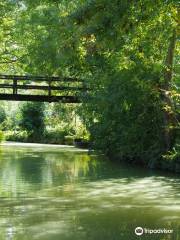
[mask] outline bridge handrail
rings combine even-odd
[[[51,76],[53,77],[45,76],[30,76],[10,75],[0,74],[0,89],[7,89],[12,90],[12,93],[0,93],[0,99],[15,100],[21,100],[19,101],[25,100],[42,101],[42,100],[51,102],[54,101],[74,102],[79,102],[78,97],[80,92],[86,92],[90,90],[85,84],[85,82],[81,79],[76,78],[72,77],[59,77]],[[26,94],[22,94],[17,90],[35,90],[46,91],[41,95],[33,95],[37,93],[37,92],[30,93]],[[61,95],[57,95],[57,91],[59,91]],[[52,84],[56,82],[60,84]],[[56,91],[55,95],[52,91]],[[6,81],[13,81],[10,83]],[[24,82],[19,83],[23,80]],[[77,84],[72,84],[75,83]]]
[[[21,81],[25,80],[38,81],[45,81],[47,82],[52,81],[69,82],[83,82],[83,80],[78,78],[72,77],[58,77],[52,76],[54,77],[46,76],[36,76],[22,75],[24,76],[18,75],[8,75],[0,74],[0,80],[14,80]]]

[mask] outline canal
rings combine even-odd
[[[178,176],[117,163],[115,163],[95,154],[90,154],[86,151],[77,149],[73,147],[66,147],[49,145],[8,143],[0,145],[0,240],[119,240],[152,239],[166,240],[171,239],[180,240],[180,178]],[[148,229],[166,229],[173,230],[173,233],[144,234],[137,237],[134,231],[136,227],[140,227]]]

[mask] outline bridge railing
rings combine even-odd
[[[27,76],[7,75],[0,75],[0,89],[6,89],[11,90],[13,91],[8,91],[8,95],[7,93],[3,94],[0,93],[0,99],[2,99],[3,95],[7,95],[3,97],[9,97],[13,99],[13,97],[18,100],[19,95],[19,99],[23,99],[23,95],[25,99],[26,98],[33,99],[33,96],[37,96],[34,99],[38,99],[38,96],[39,96],[39,99],[43,99],[43,95],[44,97],[44,101],[48,101],[50,102],[54,101],[58,101],[62,99],[66,99],[69,97],[74,101],[78,94],[87,91],[88,89],[82,80],[75,78],[65,77],[63,78],[59,77],[55,77],[33,76]],[[34,95],[30,90],[38,90],[35,93],[40,90],[43,94],[38,95]],[[26,94],[25,94],[26,90],[29,90],[27,96]],[[20,95],[19,90],[25,90],[21,93]],[[56,94],[53,94],[54,90]],[[9,96],[12,95],[11,97]]]

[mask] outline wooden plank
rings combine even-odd
[[[51,80],[49,78],[48,87],[48,96],[51,97]]]
[[[49,80],[53,81],[70,82],[83,82],[83,80],[81,79],[76,78],[72,77],[57,77],[41,76],[29,76],[13,75],[4,75],[0,74],[0,79],[3,80],[14,80],[16,79],[18,81],[30,80],[31,81],[42,81],[40,82],[44,81],[49,82]]]
[[[80,100],[75,96],[51,96],[37,95],[31,95],[11,94],[0,94],[0,100],[17,101],[27,101],[44,102],[54,102],[71,103],[80,103]]]
[[[56,86],[51,86],[51,90],[64,91],[66,90],[71,91],[82,91],[89,90],[88,88],[78,87],[61,86],[60,87]],[[33,85],[17,85],[17,89],[30,90],[49,90],[49,86]],[[13,87],[15,85],[11,84],[0,84],[0,89],[13,89]]]
[[[0,84],[0,88],[5,89],[10,89],[8,88],[13,89],[13,84]]]
[[[15,78],[13,81],[13,94],[17,94],[17,80]]]

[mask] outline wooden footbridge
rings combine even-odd
[[[19,101],[27,101],[50,102],[74,103],[80,103],[79,96],[88,90],[84,85],[83,81],[76,78],[64,77],[65,78],[57,77],[33,76],[29,76],[7,75],[0,75],[0,100]]]

